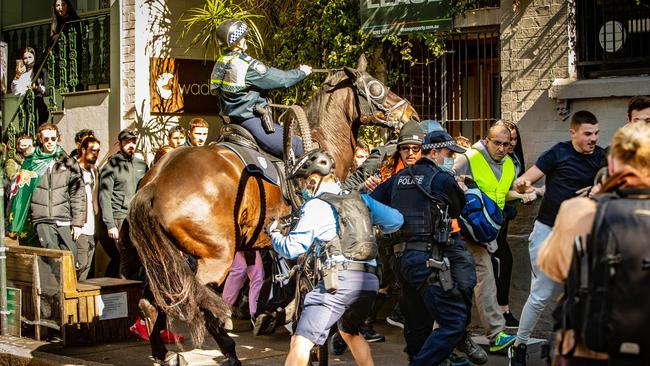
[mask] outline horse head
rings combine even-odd
[[[415,110],[409,102],[390,91],[390,88],[366,72],[367,66],[367,62],[365,56],[361,55],[356,69],[345,67],[344,72],[353,83],[359,106],[359,120],[362,125],[375,125],[400,130],[403,124],[411,120],[419,121],[419,117]]]

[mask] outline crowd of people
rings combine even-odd
[[[300,187],[304,202],[295,225],[286,230],[274,219],[265,229],[277,254],[290,260],[306,254],[315,243],[322,270],[317,287],[304,298],[302,314],[294,330],[287,365],[306,365],[312,347],[330,341],[335,354],[343,353],[348,346],[359,365],[373,365],[370,342],[386,341],[372,326],[389,296],[398,292],[399,300],[386,321],[403,328],[409,365],[439,365],[486,364],[490,353],[508,353],[511,366],[527,365],[527,345],[544,309],[564,290],[570,292],[576,236],[587,249],[593,240],[587,238],[597,221],[601,201],[589,198],[611,193],[622,194],[635,202],[647,202],[650,179],[650,97],[642,96],[630,100],[626,125],[617,131],[609,149],[598,145],[600,123],[590,111],[577,111],[572,115],[567,140],[556,143],[526,168],[518,125],[504,119],[492,125],[484,138],[470,146],[465,138],[451,136],[436,121],[408,122],[402,128],[397,139],[371,149],[359,142],[354,153],[355,168],[342,183],[334,177],[335,161],[325,150],[297,151],[298,159],[289,176]],[[79,280],[90,277],[100,226],[105,227],[108,240],[101,243],[111,260],[104,275],[144,279],[139,259],[126,247],[121,236],[130,201],[150,166],[136,156],[137,130],[125,129],[118,134],[119,150],[100,165],[98,159],[102,143],[91,130],[80,130],[74,138],[78,148],[68,155],[59,144],[61,137],[57,125],[45,122],[39,126],[35,141],[25,134],[16,138],[16,152],[4,162],[7,191],[8,233],[24,244],[72,251]],[[282,126],[265,121],[264,113],[250,109],[249,86],[262,90],[292,85],[312,72],[308,65],[288,72],[269,68],[246,55],[245,24],[236,21],[224,24],[223,42],[231,51],[216,63],[212,81],[227,118],[249,130],[263,149],[274,155],[281,155]],[[508,240],[508,223],[516,218],[518,205],[542,200],[528,240],[531,271],[530,292],[518,320],[509,307],[513,260]],[[234,306],[248,277],[248,313],[255,327],[259,314],[260,292],[265,276],[261,252],[237,252],[222,293],[225,303]],[[557,365],[606,364],[608,357],[621,357],[614,351],[588,348],[595,343],[578,332],[566,322],[559,322]],[[190,120],[187,131],[179,126],[169,129],[167,144],[158,150],[154,165],[168,152],[181,146],[198,147],[206,145],[209,126],[201,117]],[[472,307],[476,307],[477,321],[489,342],[487,352],[475,343],[468,329]],[[636,352],[621,352],[627,361],[648,360],[648,350],[642,347]],[[130,329],[145,340],[150,334],[140,318]],[[182,341],[182,337],[164,329],[165,342]],[[622,222],[632,222],[633,211],[616,213]],[[225,98],[229,95],[244,95],[249,99]],[[596,180],[604,170],[610,178]],[[261,93],[253,101],[265,100]]]

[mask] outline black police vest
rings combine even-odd
[[[352,192],[338,195],[329,193],[321,194],[318,198],[329,204],[337,213],[338,218],[337,233],[337,237],[325,244],[326,251],[330,255],[342,255],[346,258],[351,260],[360,261],[370,260],[376,258],[378,254],[378,250],[368,208],[358,192],[352,190]]]
[[[433,243],[434,233],[438,233],[443,224],[442,219],[442,211],[446,210],[446,204],[439,202],[434,202],[419,189],[416,184],[420,185],[423,189],[429,192],[434,177],[442,171],[437,167],[427,164],[417,164],[409,168],[404,169],[396,176],[391,195],[391,206],[399,211],[404,217],[404,223],[397,235],[401,241],[410,242],[420,242]]]

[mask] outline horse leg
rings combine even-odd
[[[225,365],[232,366],[241,366],[241,361],[237,358],[234,340],[231,338],[223,328],[223,323],[208,310],[202,308],[202,310],[205,320],[206,327],[208,331],[213,337],[217,343],[221,351],[226,358]]]
[[[166,358],[167,354],[167,350],[162,339],[160,332],[165,329],[166,325],[166,314],[159,311],[156,319],[153,325],[152,330],[150,336],[150,342],[152,354],[153,358],[162,362],[164,362]]]

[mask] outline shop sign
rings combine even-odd
[[[211,95],[209,82],[214,62],[206,62],[202,60],[170,58],[150,58],[150,89],[151,113],[158,114],[193,114],[214,115],[218,114],[217,101],[215,96]]]
[[[434,32],[448,30],[452,28],[452,17],[449,16],[449,0],[360,0],[360,13],[363,31],[368,32],[374,37],[381,37],[387,35],[394,34],[401,35],[419,32]]]

